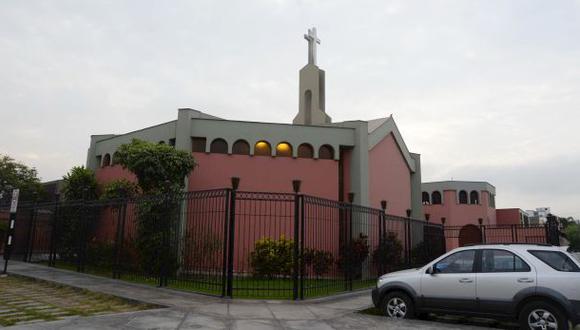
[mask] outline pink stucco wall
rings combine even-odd
[[[104,185],[112,181],[123,178],[136,183],[137,181],[136,176],[131,172],[127,170],[122,168],[122,166],[118,165],[108,166],[99,168],[95,171],[95,175],[99,184]]]
[[[235,155],[200,153],[195,152],[193,155],[198,165],[191,174],[189,180],[189,190],[199,190],[231,187],[230,178],[235,176],[240,178],[240,191],[292,192],[292,180],[298,179],[302,181],[301,192],[307,194],[334,200],[338,200],[338,161],[332,160],[294,158],[284,157],[274,157]]]
[[[511,208],[507,209],[496,209],[497,224],[504,225],[520,224],[520,209],[516,208]]]
[[[446,217],[446,226],[463,226],[469,224],[478,225],[478,219],[482,217],[484,225],[492,225],[496,224],[496,218],[495,209],[489,206],[489,193],[486,191],[480,192],[480,204],[459,204],[457,200],[456,190],[448,190],[443,192],[443,204],[439,205],[424,205],[424,212],[430,215],[431,222],[441,223],[441,218]]]
[[[406,210],[411,208],[411,173],[401,152],[398,147],[392,133],[372,148],[369,153],[369,183],[370,207],[380,208],[380,201],[385,199],[388,203],[387,213],[402,216],[406,216]]]

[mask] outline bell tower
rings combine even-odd
[[[293,121],[293,124],[308,125],[323,125],[331,123],[331,118],[325,112],[325,72],[316,65],[316,48],[320,41],[317,36],[316,32],[316,28],[308,29],[308,33],[303,36],[308,42],[308,64],[302,68],[299,73],[299,111]]]

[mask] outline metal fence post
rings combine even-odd
[[[293,275],[292,273],[293,281],[293,300],[297,300],[299,296],[299,262],[300,254],[299,247],[300,239],[299,235],[300,223],[300,196],[299,196],[301,181],[299,180],[294,180],[292,181],[294,193],[294,229],[293,252]]]
[[[87,189],[85,188],[83,191],[83,195],[80,212],[80,216],[78,226],[78,235],[77,258],[77,272],[82,272],[84,269],[84,260],[85,254],[84,247],[87,243],[87,239],[85,231],[85,213]]]
[[[386,217],[387,201],[382,199],[380,203],[382,212],[380,213],[379,220],[379,243],[378,241],[379,247],[379,251],[383,251],[383,250],[386,246],[387,235],[386,224]],[[380,274],[378,274],[379,276],[384,274],[385,272],[385,266],[382,262],[378,264],[380,265],[378,270]]]
[[[234,262],[234,253],[235,235],[236,197],[237,190],[239,186],[240,179],[237,177],[231,177],[232,186],[230,202],[230,216],[229,227],[228,244],[227,283],[226,296],[233,298],[233,284],[234,276],[233,272]]]
[[[54,267],[56,262],[56,253],[57,255],[56,247],[57,243],[58,225],[58,220],[60,208],[60,201],[58,193],[56,196],[55,208],[53,216],[50,244],[49,251],[49,262],[48,267]]]
[[[405,224],[405,247],[406,251],[405,257],[407,266],[410,267],[411,263],[411,251],[412,247],[411,240],[411,228],[410,224],[411,218],[411,209],[407,209],[406,212],[407,218]]]
[[[300,223],[301,221],[300,230],[300,247],[301,255],[302,257],[304,252],[305,236],[305,213],[304,196],[300,194]],[[304,258],[300,257],[300,299],[303,300],[304,298],[304,279],[305,267]]]
[[[118,210],[119,213],[117,219],[117,227],[115,245],[115,257],[113,271],[113,278],[120,279],[121,277],[121,255],[123,247],[125,222],[127,201],[128,200],[124,199]]]
[[[232,189],[225,189],[225,204],[224,208],[225,212],[223,232],[222,261],[222,289],[221,296],[225,297],[227,293],[227,288],[228,264],[228,241],[229,243],[228,227],[230,218],[231,208],[231,204],[230,204],[232,193]]]
[[[29,222],[28,223],[29,225],[27,233],[26,247],[25,252],[23,256],[23,262],[30,262],[32,254],[34,236],[35,234],[35,229],[36,223],[35,219],[36,217],[37,195],[38,194],[34,193],[33,202],[31,206]]]

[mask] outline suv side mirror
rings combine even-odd
[[[438,269],[436,264],[435,264],[431,266],[427,269],[426,273],[432,275],[437,274],[439,271],[439,269]]]

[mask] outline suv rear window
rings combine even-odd
[[[554,269],[558,271],[567,272],[580,272],[580,268],[565,254],[561,252],[555,251],[528,250],[529,254],[530,253],[540,260]]]

